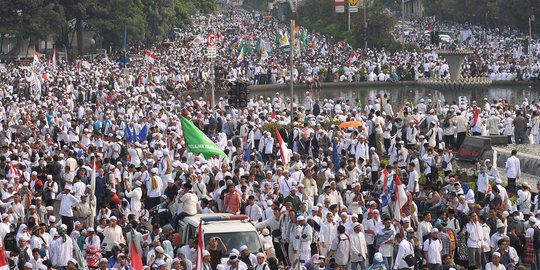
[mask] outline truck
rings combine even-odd
[[[186,217],[179,222],[179,231],[182,235],[183,243],[187,244],[189,239],[197,239],[199,225],[202,225],[203,245],[205,248],[211,237],[220,237],[230,253],[232,249],[239,249],[242,245],[246,245],[251,253],[263,252],[263,248],[256,229],[253,224],[249,221],[249,217],[245,215],[220,214],[199,214]],[[228,258],[228,254],[223,254],[227,257],[222,257],[222,263],[226,262]]]

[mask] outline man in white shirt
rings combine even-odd
[[[511,153],[511,157],[507,159],[505,167],[508,180],[508,190],[511,191],[515,191],[516,189],[516,180],[521,177],[520,161],[517,157],[517,150],[513,149]]]
[[[442,250],[442,244],[438,237],[439,232],[437,228],[433,228],[431,231],[431,236],[423,242],[423,249],[424,257],[427,263],[430,270],[437,270],[441,268],[442,262],[442,258],[441,254]]]
[[[255,203],[255,197],[251,194],[248,198],[248,204],[245,209],[245,214],[248,215],[249,219],[255,223],[263,221],[262,220],[262,211],[260,207],[260,206]]]
[[[466,226],[466,231],[469,235],[467,240],[468,260],[468,268],[475,268],[480,269],[481,267],[482,248],[483,244],[484,232],[481,224],[478,220],[478,216],[474,211],[470,215],[470,222]]]
[[[410,164],[409,162],[409,169],[408,167],[409,173],[409,177],[408,181],[407,188],[412,194],[415,194],[419,192],[419,177],[417,172],[415,169],[415,164],[411,162]]]
[[[414,251],[414,247],[410,240],[406,239],[400,232],[396,236],[396,240],[399,244],[398,245],[398,251],[396,257],[396,261],[395,261],[393,269],[395,270],[404,269],[414,269],[415,266],[409,266],[405,260],[405,256],[406,257],[410,255],[415,256]],[[408,228],[412,231],[411,233],[407,232],[407,238],[408,238],[412,240],[414,236],[414,231],[412,228]]]
[[[76,205],[80,203],[81,201],[70,193],[72,188],[68,185],[66,185],[63,193],[59,194],[56,198],[60,200],[60,208],[59,213],[62,219],[62,224],[65,224],[67,227],[67,234],[70,235],[73,230],[73,209]]]
[[[501,254],[498,252],[494,252],[492,255],[492,262],[487,263],[485,267],[485,270],[505,270],[507,269],[503,266],[505,265],[500,264],[500,260]]]

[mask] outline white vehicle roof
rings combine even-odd
[[[255,230],[254,226],[250,223],[246,221],[240,220],[221,220],[217,221],[213,221],[203,222],[204,233],[217,233],[236,232],[253,231]],[[196,227],[199,225],[201,218],[216,217],[220,217],[235,216],[231,214],[199,214],[193,216],[185,217],[184,222],[193,226]]]

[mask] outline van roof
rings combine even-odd
[[[255,227],[251,223],[240,220],[221,220],[219,221],[214,221],[204,222],[203,225],[205,233],[221,233],[234,232],[253,231]],[[196,227],[199,225],[201,218],[212,217],[232,217],[235,215],[229,214],[197,214],[199,215],[189,216],[184,218],[184,222],[193,226]]]

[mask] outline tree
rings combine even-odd
[[[58,1],[52,0],[0,0],[0,6],[3,6],[0,10],[0,33],[5,34],[17,35],[18,40],[26,39],[30,39],[30,45],[32,46],[40,39],[46,38],[51,34],[60,32],[61,28],[67,24],[64,14],[63,8]]]

